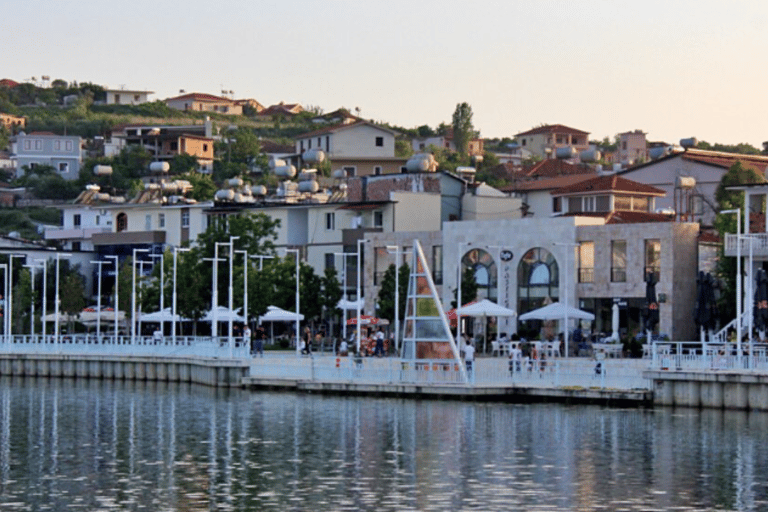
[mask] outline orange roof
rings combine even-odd
[[[561,196],[575,194],[593,194],[601,192],[622,192],[634,194],[651,195],[662,197],[666,195],[665,191],[652,186],[640,183],[612,174],[613,175],[600,176],[552,191],[551,195]]]
[[[594,174],[574,174],[534,180],[529,180],[515,181],[513,184],[499,188],[499,190],[509,193],[519,191],[553,190],[558,189],[593,178]]]
[[[540,134],[559,133],[564,133],[582,135],[587,135],[590,133],[573,128],[569,127],[559,124],[554,125],[546,125],[534,128],[525,132],[518,133],[517,136],[532,135]]]
[[[228,98],[213,95],[204,93],[188,93],[183,95],[171,98],[166,99],[166,101],[179,100],[190,99],[196,101],[221,102],[236,103],[236,102]]]
[[[757,171],[763,175],[768,167],[768,157],[760,155],[751,155],[700,150],[693,149],[689,149],[681,155],[684,159],[722,167],[729,168],[737,161],[741,162],[745,167],[749,167]]]
[[[576,165],[560,159],[547,159],[533,165],[533,166],[523,170],[524,175],[531,178],[539,178],[559,176],[564,175],[585,174],[594,175],[595,171],[583,165]]]

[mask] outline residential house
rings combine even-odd
[[[27,134],[21,132],[12,139],[12,158],[16,171],[16,176],[20,177],[24,172],[24,167],[33,168],[40,165],[51,166],[65,179],[73,180],[78,178],[82,159],[82,153],[81,149],[82,141],[79,136],[66,136],[58,135],[48,132],[34,132]]]
[[[25,129],[26,125],[26,118],[22,116],[17,116],[10,114],[0,112],[0,127],[5,128],[9,132],[13,134]]]
[[[228,98],[202,93],[188,93],[175,97],[166,99],[165,103],[170,107],[178,110],[189,111],[212,112],[221,114],[232,115],[242,115],[242,105],[236,101]]]
[[[640,214],[634,216],[636,223],[639,219],[670,220],[670,215],[659,214],[655,213],[655,200],[665,196],[665,192],[658,188],[633,181],[617,175],[613,174],[594,177],[590,179],[578,181],[551,192],[554,213],[558,213],[566,215],[590,215],[607,216],[608,222],[614,215],[620,215],[625,219],[634,214]]]
[[[552,197],[551,192],[575,183],[592,179],[596,174],[591,173],[587,174],[579,174],[565,175],[539,179],[516,181],[509,185],[499,189],[513,197],[519,198],[522,202],[521,206],[524,217],[548,217],[562,213],[561,199]]]
[[[287,104],[281,101],[280,103],[268,107],[260,111],[258,115],[265,116],[292,117],[304,111],[303,107],[299,103],[291,104]]]
[[[347,177],[399,173],[408,158],[395,157],[395,142],[396,132],[367,121],[358,121],[351,123],[342,123],[299,135],[295,140],[295,151],[302,156],[306,150],[317,149],[322,150],[330,161],[334,169],[342,169]]]
[[[104,155],[110,157],[118,154],[125,148],[131,146],[139,146],[150,152],[156,160],[161,161],[171,160],[177,155],[185,154],[193,156],[197,159],[200,172],[211,172],[213,168],[214,152],[214,141],[212,137],[212,125],[210,119],[206,119],[203,124],[187,125],[151,125],[139,124],[123,125],[115,127],[108,133],[104,143]]]
[[[619,139],[616,154],[613,158],[619,163],[623,163],[630,166],[634,163],[642,163],[648,160],[648,144],[645,133],[640,129],[632,131],[618,134]]]
[[[247,106],[250,107],[253,111],[257,113],[261,113],[265,108],[261,103],[254,99],[240,99],[235,102],[243,108]]]
[[[412,139],[411,145],[414,151],[419,152],[428,152],[432,146],[449,150],[454,152],[457,150],[454,139],[452,127],[447,127],[444,134],[427,137],[417,138]],[[467,151],[470,156],[482,156],[484,153],[484,141],[480,138],[471,138],[468,143]]]
[[[534,154],[542,158],[546,159],[555,157],[559,148],[573,148],[577,154],[590,148],[588,139],[589,137],[589,132],[584,131],[558,124],[540,126],[524,132],[518,133],[515,138],[519,146],[530,151]]]
[[[124,89],[106,89],[106,105],[138,105],[149,102],[148,96],[155,93],[152,91],[126,90]]]
[[[312,118],[312,122],[316,124],[330,124],[334,125],[339,124],[349,124],[360,120],[362,119],[352,114],[351,114],[346,108],[341,108],[332,112],[324,114],[318,115]]]
[[[738,162],[764,176],[768,167],[768,156],[727,153],[689,148],[683,151],[677,151],[657,159],[631,167],[618,173],[623,177],[661,189],[667,194],[656,201],[656,208],[674,211],[678,218],[690,221],[697,221],[706,226],[712,226],[717,209],[715,194],[723,176],[734,163]]]

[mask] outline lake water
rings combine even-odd
[[[274,510],[696,510],[768,510],[768,415],[757,413],[660,409],[615,409],[592,406],[530,405],[342,397],[254,392],[162,383],[0,378],[0,510],[145,510],[149,511]]]

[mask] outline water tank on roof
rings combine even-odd
[[[435,168],[436,164],[433,154],[428,153],[415,154],[407,161],[405,166],[408,172],[424,172],[429,171]]]
[[[600,151],[596,149],[588,149],[583,151],[579,154],[579,158],[581,162],[592,162],[600,160],[602,156]]]
[[[243,180],[240,178],[232,178],[227,181],[228,185],[232,188],[241,187],[243,184]]]
[[[301,192],[307,192],[314,193],[319,190],[319,185],[317,181],[303,181],[298,184],[298,190]]]
[[[612,169],[614,171],[618,171],[622,170],[622,164],[620,163],[614,163]]]
[[[108,165],[96,165],[93,169],[94,175],[101,176],[110,175],[114,172],[113,171],[112,167]]]
[[[100,190],[100,186],[96,184],[89,184],[85,186],[86,190],[94,192],[98,192]]]
[[[144,187],[146,191],[147,190],[160,190],[161,188],[160,184],[156,183],[146,183]]]
[[[666,156],[668,149],[665,147],[654,147],[649,150],[649,157],[652,159],[657,159]]]
[[[460,166],[456,168],[456,172],[460,174],[472,174],[476,173],[476,169],[473,167],[464,166]]]
[[[603,168],[602,164],[597,164],[595,167],[596,172],[599,174],[600,174],[603,172]]]
[[[296,168],[292,165],[286,165],[282,166],[275,167],[274,171],[276,176],[281,177],[293,178],[296,174]]]
[[[304,169],[299,175],[298,180],[301,181],[312,181],[317,179],[317,170],[315,169]]]
[[[252,194],[255,195],[259,196],[263,196],[267,194],[267,188],[263,185],[259,185],[252,188]]]
[[[231,189],[219,189],[215,195],[215,199],[219,201],[232,201],[235,196],[235,192]]]
[[[556,158],[561,159],[567,159],[574,158],[577,153],[575,148],[568,146],[570,147],[561,147],[557,148],[555,154]]]
[[[166,193],[174,193],[178,192],[179,188],[178,183],[176,182],[163,182],[161,185],[162,191]]]
[[[269,160],[269,167],[270,169],[274,169],[278,167],[285,166],[287,162],[283,159],[279,159],[273,158]]]
[[[109,202],[110,200],[110,195],[106,193],[98,193],[94,195],[94,200],[100,201],[103,202]]]
[[[122,196],[112,196],[110,200],[111,203],[121,204],[126,202],[126,198]]]
[[[346,172],[342,169],[335,169],[332,174],[333,178],[338,179],[342,179],[346,177]]]
[[[307,150],[303,153],[302,158],[305,162],[320,163],[325,160],[325,154],[322,150],[317,148]]]
[[[677,176],[675,187],[681,189],[691,189],[696,186],[696,182],[695,178],[686,176]]]
[[[698,141],[695,137],[690,137],[692,138],[684,138],[680,140],[680,145],[684,148],[691,148],[696,146]]]
[[[162,173],[166,173],[170,170],[170,166],[168,162],[151,162],[149,168],[150,172]]]

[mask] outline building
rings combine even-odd
[[[118,90],[112,89],[106,89],[106,105],[138,105],[149,102],[149,95],[154,94],[154,91],[143,91],[119,89]]]
[[[10,114],[0,112],[0,127],[4,128],[9,132],[13,134],[25,129],[26,125],[26,118],[22,116],[17,116]]]
[[[81,138],[77,136],[62,136],[47,132],[35,132],[28,134],[21,132],[11,140],[12,148],[12,157],[16,170],[16,177],[22,176],[24,172],[24,167],[32,168],[43,165],[53,167],[64,179],[73,180],[78,178],[82,161]]]
[[[516,142],[521,148],[532,152],[533,154],[545,159],[554,158],[559,148],[573,148],[577,154],[588,149],[589,149],[589,132],[584,131],[558,124],[554,125],[544,125],[524,132],[518,133],[515,137]]]
[[[432,146],[449,150],[454,152],[457,150],[453,135],[453,128],[449,127],[445,129],[445,134],[419,138],[414,138],[411,143],[412,149],[416,152],[422,152],[429,151]],[[480,138],[473,138],[468,141],[467,152],[470,156],[482,156],[484,153],[484,141]]]
[[[175,97],[166,99],[165,103],[170,107],[178,110],[189,111],[212,112],[221,114],[232,115],[242,115],[242,105],[236,101],[225,97],[221,97],[203,93],[188,93]]]
[[[268,107],[260,111],[259,115],[263,116],[292,117],[304,111],[303,107],[299,103],[287,104],[282,101],[279,103]]]
[[[333,168],[343,170],[347,177],[399,173],[408,158],[395,157],[395,139],[397,132],[366,121],[358,121],[351,123],[342,123],[299,135],[295,140],[295,150],[299,155],[303,155],[305,151],[313,149],[322,150],[330,161]]]
[[[648,160],[648,144],[645,133],[640,129],[629,132],[625,132],[618,135],[618,143],[616,152],[613,158],[617,163],[621,163],[627,165],[631,165],[634,163],[642,163]]]

